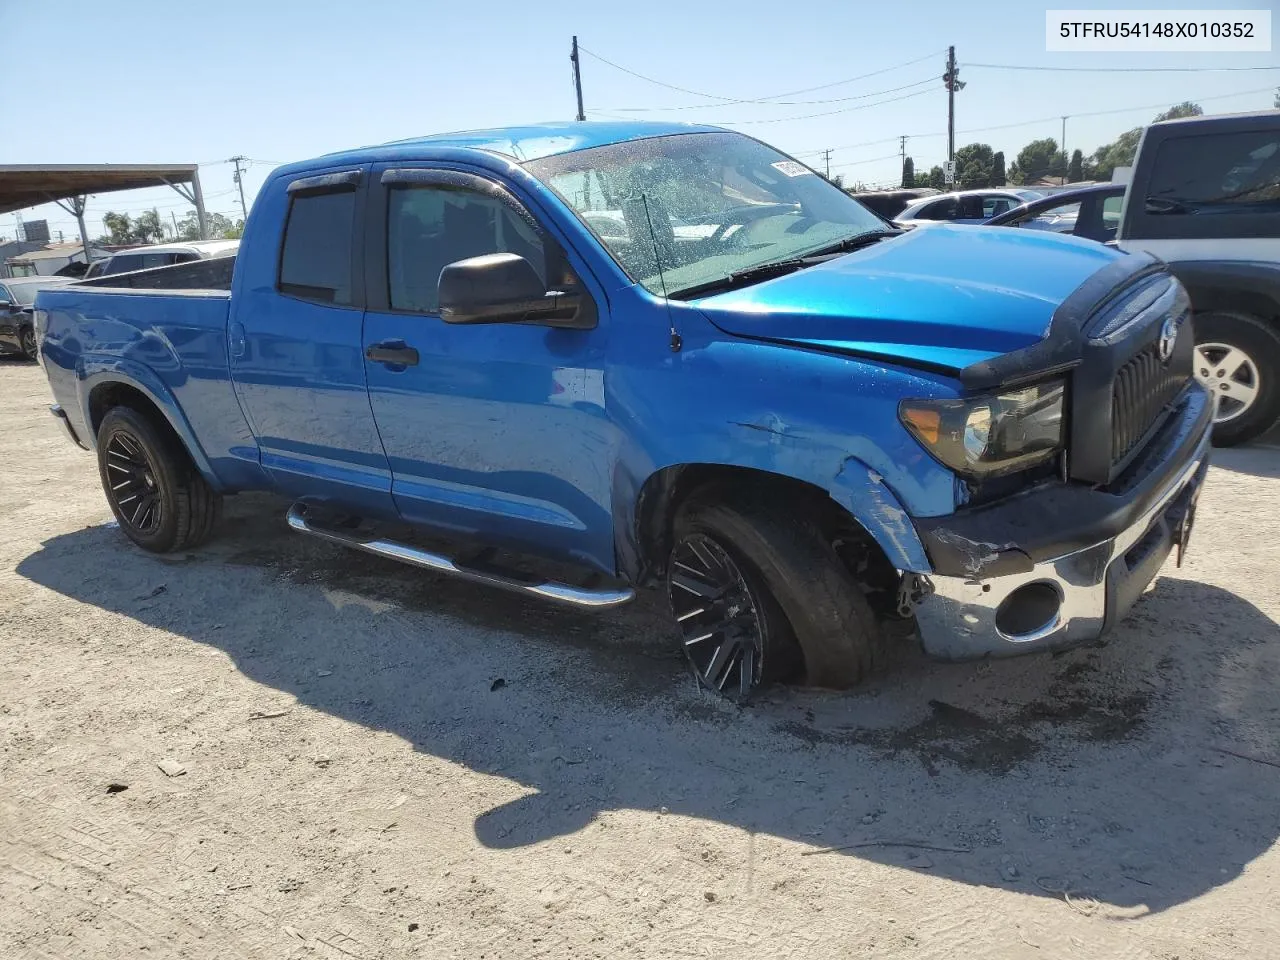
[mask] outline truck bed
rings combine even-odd
[[[230,290],[236,256],[213,258],[88,279],[79,282],[78,286],[117,288],[181,290]]]
[[[101,384],[124,382],[148,396],[190,445],[197,460],[203,458],[216,486],[236,488],[248,469],[257,471],[257,447],[233,390],[228,360],[227,327],[230,308],[230,259],[224,258],[117,275],[45,290],[37,300],[37,329],[54,399],[65,411],[69,425],[84,445],[93,446],[97,426],[94,415],[94,390]]]

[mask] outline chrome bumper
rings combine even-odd
[[[985,579],[930,575],[932,593],[914,610],[924,650],[932,656],[953,660],[1016,655],[1037,650],[1067,647],[1099,638],[1110,626],[1122,619],[1187,532],[1208,464],[1209,433],[1206,429],[1189,464],[1168,484],[1150,508],[1116,536],[1063,556],[1037,563],[1029,571]],[[1019,588],[1042,583],[1058,595],[1055,611],[1046,606],[1043,622],[1013,630],[1001,629],[998,616],[1002,606]]]

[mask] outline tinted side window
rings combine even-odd
[[[916,215],[917,219],[936,220],[948,220],[955,219],[957,215],[957,202],[955,198],[949,198],[944,200],[937,201],[922,208]]]
[[[1007,212],[1019,204],[1015,200],[1004,197],[993,196],[983,198],[983,205],[982,216],[985,218],[990,218]]]
[[[975,220],[984,218],[984,198],[980,196],[967,196],[959,199],[957,212],[955,219]]]
[[[456,261],[490,253],[507,252],[526,257],[544,282],[547,278],[547,258],[543,242],[530,225],[499,199],[470,191],[402,185],[389,190],[388,213],[388,279],[390,304],[393,309],[430,313],[438,311],[438,277],[445,266]]]
[[[115,274],[133,271],[141,268],[142,259],[140,255],[114,255],[103,272],[106,274]]]
[[[352,252],[355,191],[348,189],[336,192],[301,194],[292,199],[286,224],[280,262],[279,289],[283,294],[339,305],[352,305]]]
[[[1161,143],[1153,167],[1146,202],[1146,213],[1163,215],[1258,213],[1280,211],[1280,133],[1273,130],[1230,134],[1172,138]]]

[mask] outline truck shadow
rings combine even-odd
[[[1272,431],[1255,445],[1249,445],[1231,448],[1222,448],[1214,450],[1212,456],[1212,465],[1237,473],[1246,474],[1261,478],[1280,478],[1280,432]]]
[[[282,504],[265,496],[231,500],[218,540],[199,554],[166,558],[143,555],[107,525],[54,537],[18,565],[19,575],[59,593],[225,651],[244,675],[328,714],[402,737],[419,751],[519,783],[531,792],[476,818],[475,836],[489,848],[518,848],[582,830],[604,811],[635,809],[712,821],[833,851],[963,882],[1153,912],[1193,899],[1234,878],[1280,836],[1280,769],[1219,751],[1219,747],[1258,758],[1280,741],[1276,686],[1280,662],[1280,627],[1252,605],[1219,587],[1165,578],[1105,647],[1039,657],[964,665],[935,664],[905,649],[887,673],[853,695],[780,689],[741,709],[699,692],[685,674],[659,598],[650,596],[605,616],[582,615],[431,575],[285,532]]]

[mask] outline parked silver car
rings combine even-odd
[[[1038,199],[1044,194],[1031,190],[1019,188],[992,188],[988,189],[961,191],[923,198],[909,204],[893,219],[900,224],[917,224],[933,222],[945,222],[979,224],[1030,201]]]

